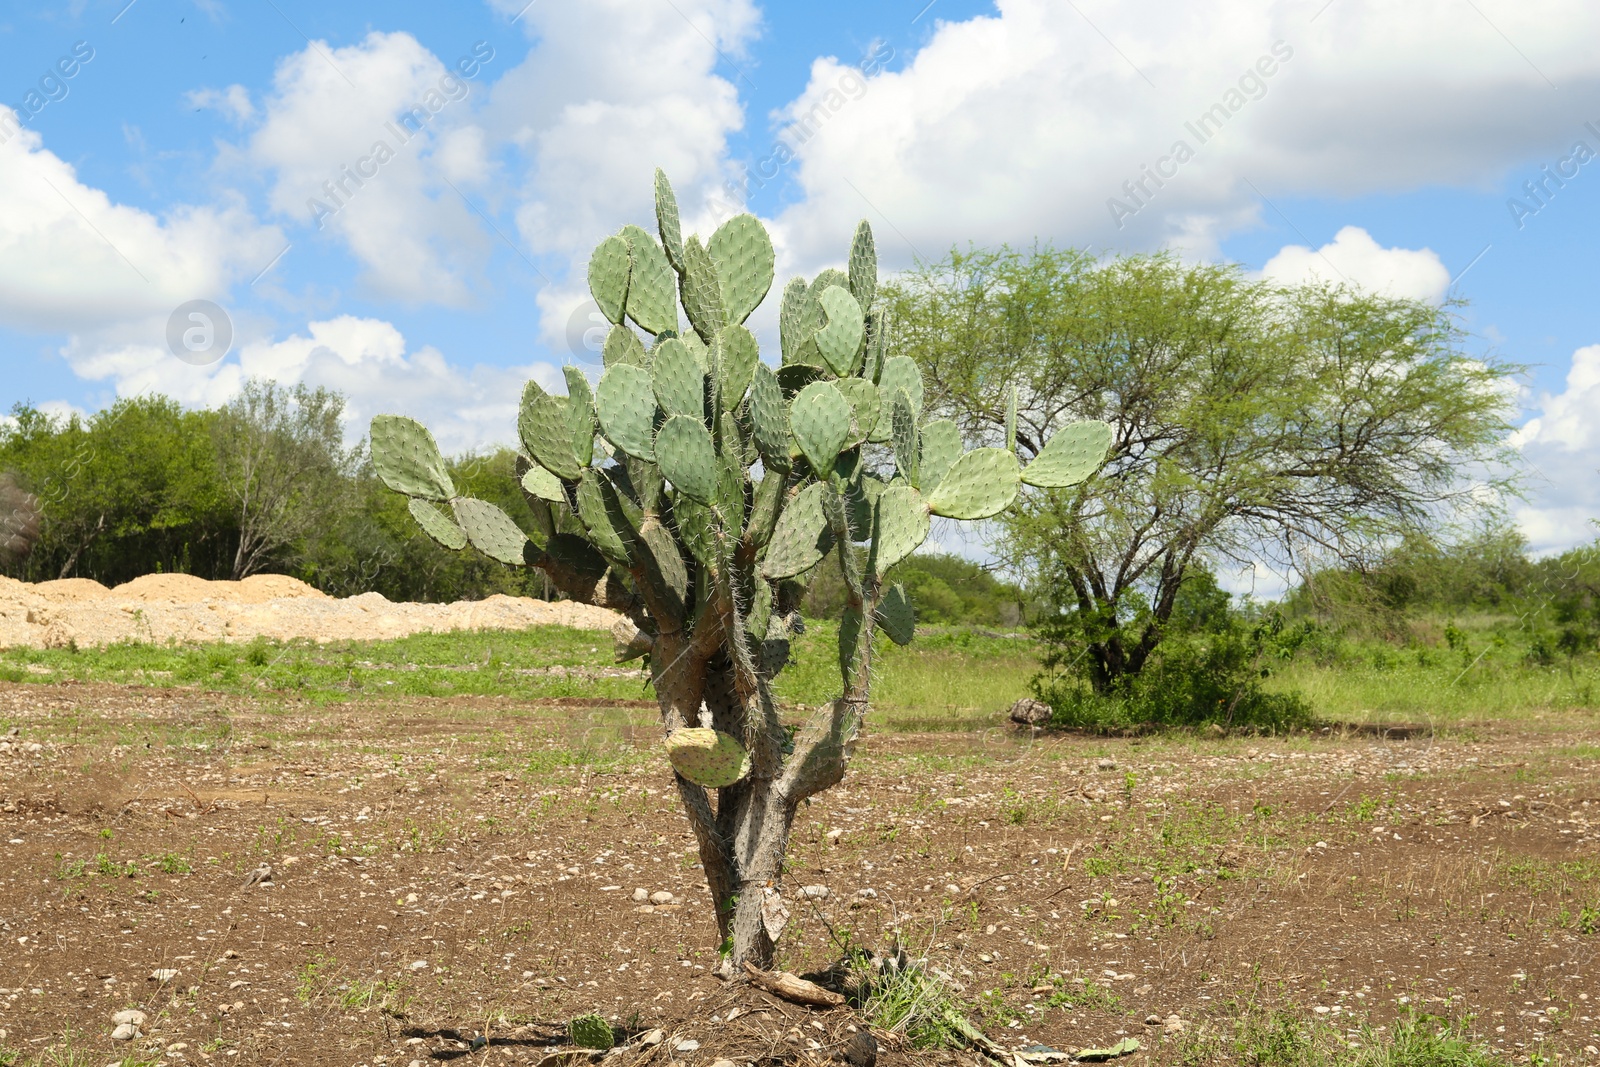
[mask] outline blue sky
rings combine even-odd
[[[582,266],[593,243],[625,221],[649,222],[649,171],[659,163],[673,176],[690,223],[706,228],[739,206],[728,192],[749,174],[747,205],[773,228],[783,274],[810,273],[840,259],[856,218],[871,218],[890,267],[961,244],[1046,241],[1120,251],[1168,247],[1292,280],[1319,274],[1428,299],[1461,296],[1474,348],[1525,365],[1518,442],[1536,475],[1517,520],[1542,550],[1588,539],[1600,484],[1600,317],[1593,240],[1600,217],[1600,163],[1572,156],[1577,141],[1600,153],[1600,12],[1579,0],[1423,0],[1401,7],[1375,0],[1118,4],[1040,0],[777,4],[738,0],[557,0],[323,5],[291,0],[87,0],[42,9],[14,3],[0,18],[0,104],[22,121],[0,150],[0,401],[90,411],[121,395],[158,389],[191,404],[219,403],[250,373],[333,385],[351,394],[352,426],[379,410],[407,410],[437,425],[448,447],[481,447],[509,436],[516,381],[588,358]],[[458,86],[338,212],[317,225],[312,200],[426,92]],[[235,338],[226,360],[197,366],[173,357],[165,340],[172,309],[197,298],[225,307]],[[1161,164],[1173,177],[1137,200],[1122,185]],[[1221,102],[1227,122],[1201,145],[1191,125]],[[1193,160],[1162,164],[1179,139],[1191,144]],[[470,79],[441,82],[475,55]]]

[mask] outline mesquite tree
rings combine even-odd
[[[799,803],[841,781],[868,708],[873,637],[877,628],[902,645],[913,638],[914,610],[902,587],[884,584],[886,571],[925,542],[931,514],[967,520],[993,517],[1016,501],[1022,483],[1051,488],[1075,485],[1101,465],[1111,434],[1102,422],[1067,426],[1022,470],[1011,433],[1007,446],[964,451],[958,427],[948,420],[922,421],[923,383],[915,361],[891,353],[870,227],[861,222],[849,252],[848,271],[826,270],[810,283],[796,277],[782,292],[780,367],[770,370],[744,323],[772,287],[775,254],[763,225],[748,213],[728,220],[706,241],[681,235],[675,195],[658,170],[656,201],[660,240],[632,224],[598,245],[587,270],[594,299],[613,325],[603,349],[605,369],[594,389],[579,368],[565,367],[567,396],[552,396],[530,381],[520,409],[521,483],[536,524],[526,532],[494,504],[458,495],[431,434],[408,417],[378,416],[370,428],[373,465],[389,487],[410,497],[410,510],[425,532],[452,549],[470,545],[502,563],[540,568],[566,597],[619,611],[618,654],[647,657],[677,788],[696,836],[730,966],[769,966],[787,914],[781,884],[789,831]],[[837,642],[843,693],[796,728],[785,728],[770,687],[787,660],[808,576],[830,556],[849,592]]]

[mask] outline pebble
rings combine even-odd
[[[111,1021],[115,1024],[130,1024],[137,1027],[142,1026],[148,1019],[144,1012],[134,1009],[126,1009],[113,1013]]]
[[[809,885],[801,887],[799,895],[805,899],[820,900],[827,899],[829,895],[829,888],[824,885]]]
[[[427,969],[428,965],[428,962],[424,960],[413,961],[409,966],[410,970],[417,971]]]
[[[662,890],[649,895],[649,902],[654,905],[663,905],[672,903],[674,900],[674,896],[671,892]]]
[[[140,1036],[140,1031],[137,1027],[130,1023],[123,1023],[116,1026],[111,1035],[112,1039],[116,1041],[130,1041]]]
[[[1149,1014],[1145,1020],[1145,1025],[1150,1026],[1159,1025],[1162,1021],[1161,1016],[1154,1014]]]
[[[1178,1015],[1174,1013],[1167,1016],[1163,1023],[1163,1032],[1167,1034],[1178,1034],[1183,1032],[1187,1029],[1187,1025],[1183,1019]]]
[[[179,973],[178,969],[159,968],[152,971],[149,976],[149,980],[155,981],[163,983],[168,982],[175,978]]]
[[[1107,757],[1102,757],[1096,762],[1097,769],[1104,771],[1109,771],[1117,769],[1117,764],[1114,759]]]
[[[638,1043],[642,1047],[652,1047],[660,1044],[665,1038],[665,1032],[658,1028],[649,1031],[641,1036]]]
[[[687,1039],[677,1043],[674,1047],[675,1051],[682,1052],[688,1052],[697,1051],[700,1047],[698,1040]]]
[[[734,1062],[725,1058],[721,1058],[714,1061],[711,1065],[711,1067],[739,1067]]]
[[[640,903],[648,902],[650,894],[645,888],[636,888],[632,894],[633,901]]]

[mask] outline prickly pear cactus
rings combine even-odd
[[[874,632],[903,644],[914,637],[915,609],[904,589],[884,581],[891,568],[927,541],[932,516],[981,521],[1010,507],[1024,486],[1067,488],[1089,477],[1103,461],[1112,434],[1102,423],[1069,425],[1026,464],[1017,454],[1014,406],[1007,418],[1006,447],[966,449],[954,422],[925,418],[923,381],[915,360],[893,353],[890,321],[879,301],[876,252],[870,227],[861,222],[842,269],[788,282],[781,293],[781,354],[769,366],[745,322],[773,288],[774,253],[764,226],[750,214],[728,220],[707,239],[682,234],[678,204],[665,175],[656,172],[658,238],[635,224],[600,242],[588,266],[590,291],[611,326],[597,383],[568,366],[565,397],[528,383],[517,423],[523,452],[517,472],[533,523],[525,530],[494,504],[460,495],[432,435],[410,418],[379,415],[370,428],[372,464],[389,487],[406,495],[421,529],[447,548],[470,546],[503,563],[541,568],[565,596],[619,611],[618,658],[647,657],[662,713],[666,751],[736,963],[769,964],[773,946],[761,905],[778,894],[788,833],[798,803],[840,781],[867,711]],[[839,633],[840,696],[793,731],[781,722],[769,686],[786,663],[807,583],[826,559],[841,569],[848,595]]]
[[[615,1036],[611,1027],[604,1017],[592,1013],[572,1019],[569,1024],[569,1037],[573,1044],[581,1048],[605,1051],[612,1049],[615,1044]]]

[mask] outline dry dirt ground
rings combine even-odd
[[[613,1055],[612,1064],[809,1063],[839,1054],[866,1021],[848,1009],[809,1011],[712,976],[718,946],[692,844],[656,747],[649,709],[468,699],[321,706],[169,688],[0,684],[0,725],[18,729],[0,748],[0,1051],[19,1064],[384,1064],[583,1062],[560,1050],[565,1019],[597,1010],[634,1036],[659,1028],[659,1041]],[[1600,752],[1588,722],[1568,719],[1394,740],[1362,736],[1195,740],[1019,739],[1005,733],[869,736],[845,784],[800,812],[788,886],[827,886],[826,898],[794,903],[781,963],[796,972],[826,966],[848,945],[879,950],[894,940],[947,975],[973,1019],[999,1044],[1073,1049],[1139,1037],[1129,1064],[1239,1062],[1236,1037],[1252,1018],[1291,1018],[1359,1045],[1418,1011],[1453,1020],[1518,1062],[1600,1062],[1600,987],[1592,970],[1600,931]],[[881,1033],[880,1064],[972,1063],[973,1052],[918,1052]],[[130,1008],[146,1015],[131,1042],[112,1041],[113,1014]],[[671,903],[639,903],[634,890],[672,894]]]

